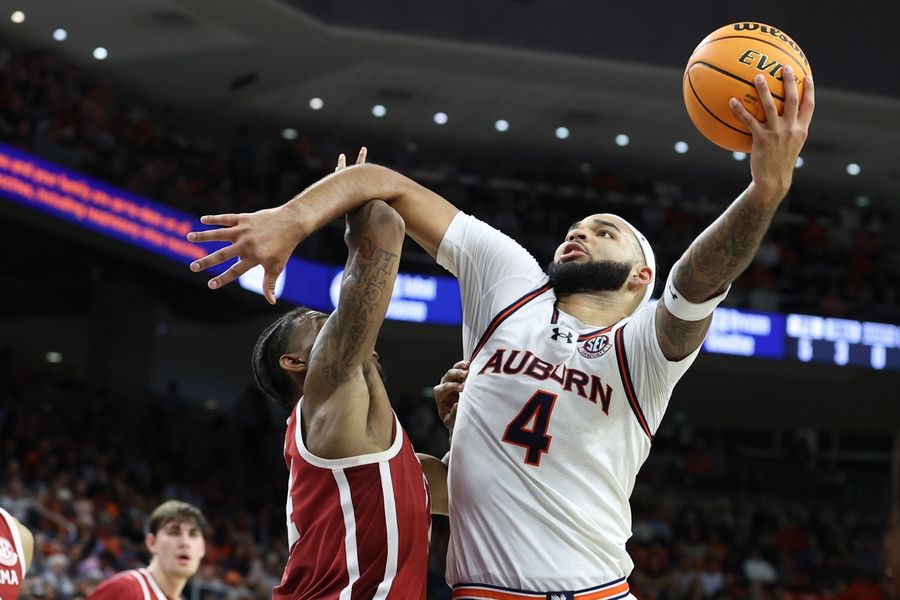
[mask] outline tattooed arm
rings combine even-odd
[[[804,97],[801,104],[792,69],[784,67],[785,105],[780,116],[763,76],[757,76],[756,87],[766,114],[766,122],[762,123],[749,114],[737,100],[732,99],[731,108],[753,134],[751,161],[752,183],[724,213],[697,238],[674,266],[673,283],[689,302],[701,303],[722,293],[747,267],[753,259],[777,209],[785,197],[791,183],[795,163],[806,138],[814,107],[814,91],[811,77],[804,81]],[[704,339],[712,317],[699,321],[684,321],[673,316],[662,302],[657,302],[656,331],[663,354],[671,361],[681,360],[698,348]]]
[[[366,377],[367,370],[376,368],[373,359],[375,342],[386,313],[398,269],[400,253],[405,233],[404,223],[396,211],[380,200],[373,200],[348,214],[345,238],[349,253],[341,285],[339,306],[326,321],[313,346],[304,388],[303,413],[307,431],[314,431],[318,442],[311,444],[307,435],[309,449],[316,445],[322,457],[350,456],[384,448],[368,448],[369,434],[374,428],[376,437],[389,438],[393,421],[381,383],[371,383],[378,377]],[[379,418],[388,424],[387,429],[372,426],[371,418]],[[372,406],[374,393],[385,406]]]

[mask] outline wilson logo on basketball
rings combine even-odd
[[[749,23],[736,23],[732,25],[735,32],[748,31],[748,32],[759,31],[763,34],[768,35],[777,39],[788,45],[794,52],[798,54],[801,60],[807,65],[810,63],[800,47],[788,36],[778,29],[764,24],[747,22]]]
[[[0,565],[7,567],[12,567],[16,565],[18,561],[18,556],[12,543],[4,537],[0,537]]]
[[[608,336],[603,336],[590,339],[586,341],[578,348],[578,352],[583,356],[587,358],[597,358],[607,353],[611,347]]]

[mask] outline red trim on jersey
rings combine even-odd
[[[477,584],[461,583],[453,587],[452,596],[453,600],[544,600],[554,594],[551,592],[535,592],[484,584]],[[575,600],[618,600],[629,595],[630,591],[629,586],[624,577],[612,582],[581,590],[560,592],[564,597],[569,595]]]
[[[625,391],[631,407],[641,427],[652,443],[653,437],[646,419],[639,404],[634,388],[629,369],[623,338],[623,332],[625,325],[616,331],[615,336],[615,345],[617,357],[617,363],[620,376],[623,382]]]
[[[491,336],[502,323],[504,321],[530,301],[552,288],[552,284],[548,281],[546,284],[526,294],[504,309],[491,321],[478,343],[471,356],[470,361],[474,359],[487,342]]]
[[[580,335],[577,340],[578,342],[582,342],[590,340],[603,335],[609,332],[614,326],[610,326],[608,327],[584,334]]]

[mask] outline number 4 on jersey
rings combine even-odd
[[[550,417],[558,395],[539,390],[527,401],[518,415],[507,426],[501,441],[526,448],[525,463],[535,466],[539,466],[542,455],[548,452],[552,436],[547,435]]]

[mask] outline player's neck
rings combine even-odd
[[[585,324],[603,326],[611,325],[620,321],[629,315],[628,308],[622,303],[622,295],[617,292],[581,292],[559,297],[557,301],[557,308],[561,311],[567,313]]]
[[[163,572],[157,561],[153,559],[148,567],[148,571],[163,593],[170,598],[180,598],[184,588],[187,582],[186,578],[169,575]]]

